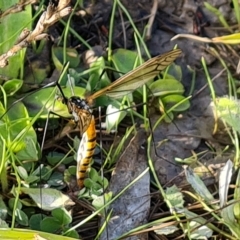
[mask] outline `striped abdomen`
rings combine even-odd
[[[94,116],[92,116],[91,121],[86,131],[83,133],[81,141],[78,149],[77,156],[77,182],[79,187],[81,188],[85,185],[83,183],[85,178],[86,172],[89,167],[90,164],[95,150],[96,144],[96,136],[95,123]]]

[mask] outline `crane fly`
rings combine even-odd
[[[93,156],[96,145],[96,137],[95,122],[91,107],[93,100],[103,95],[113,98],[120,98],[132,92],[142,86],[155,77],[163,70],[173,62],[181,53],[181,49],[176,49],[155,57],[149,60],[133,70],[124,75],[108,86],[90,95],[85,98],[81,98],[77,96],[73,96],[69,98],[66,98],[60,89],[63,98],[62,102],[67,105],[69,113],[72,114],[74,121],[78,124],[82,138],[78,149],[77,156],[77,180],[79,188],[81,188],[84,186],[83,182],[88,168]]]

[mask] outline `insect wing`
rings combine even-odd
[[[93,99],[95,99],[100,96],[105,94],[106,95],[112,98],[120,98],[130,93],[138,88],[142,86],[159,74],[159,72],[163,70],[168,66],[180,55],[181,51],[180,49],[176,49],[171,51],[155,57],[149,60],[140,66],[126,74],[121,77],[109,86],[106,87],[95,93],[88,98]]]

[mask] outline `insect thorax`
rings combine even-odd
[[[86,100],[76,96],[73,96],[68,99],[68,106],[69,114],[70,112],[73,116],[75,121],[77,122],[79,119],[79,113],[86,113],[87,115],[90,114],[90,115],[92,114],[92,110],[90,106],[89,105]]]

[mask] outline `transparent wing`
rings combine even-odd
[[[155,57],[149,60],[140,66],[126,74],[121,77],[113,83],[90,96],[86,99],[94,99],[102,95],[106,95],[113,98],[119,98],[124,96],[138,88],[142,86],[146,83],[151,80],[174,61],[181,53],[181,49],[177,49],[171,51]]]

